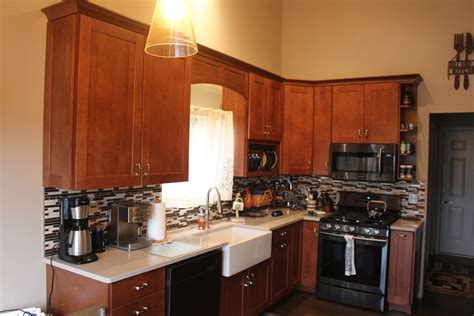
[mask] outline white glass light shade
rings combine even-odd
[[[188,13],[187,6],[185,0],[157,0],[148,36],[145,47],[145,52],[153,56],[173,58],[186,57],[196,54],[198,50],[190,17]]]

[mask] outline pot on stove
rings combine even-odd
[[[387,206],[386,202],[381,200],[372,200],[368,202],[367,203],[367,211],[369,219],[378,220],[384,218],[386,212]]]

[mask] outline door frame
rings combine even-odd
[[[429,266],[429,257],[438,253],[439,249],[440,216],[441,212],[442,175],[443,167],[442,161],[443,151],[443,130],[449,128],[457,128],[461,129],[470,128],[474,128],[474,113],[431,113],[429,117],[429,145],[428,168],[427,198],[426,229],[425,233],[426,241],[424,247],[424,257],[425,261],[424,268],[424,272]]]

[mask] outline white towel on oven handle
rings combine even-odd
[[[344,238],[346,240],[345,259],[345,275],[347,276],[356,275],[356,271],[354,254],[355,250],[354,248],[355,244],[354,241],[354,236],[352,235],[346,234],[345,233]]]

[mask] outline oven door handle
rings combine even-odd
[[[353,238],[357,240],[372,241],[378,242],[385,243],[388,241],[384,239],[367,238],[365,237],[357,237],[353,235],[354,236]],[[337,234],[324,232],[320,232],[320,236],[321,234],[326,235],[333,236],[337,237],[344,238],[344,235]]]

